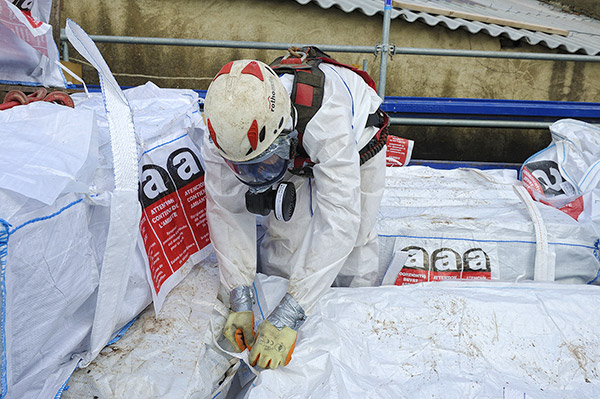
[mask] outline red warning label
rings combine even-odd
[[[140,189],[140,198],[143,208],[140,229],[148,258],[151,277],[155,292],[159,292],[163,284],[194,254],[204,248],[210,243],[206,213],[206,206],[204,180],[204,172],[197,156],[190,148],[184,147],[166,155],[164,163],[160,165],[148,162],[142,166]],[[160,152],[153,154],[153,158],[160,156]]]
[[[390,167],[397,166],[404,166],[410,161],[412,153],[414,142],[411,140],[406,139],[395,136],[389,135],[387,141],[386,162],[386,166]]]

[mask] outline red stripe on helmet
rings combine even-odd
[[[247,133],[247,136],[249,140],[251,146],[253,150],[256,150],[258,142],[258,138],[259,134],[258,129],[258,125],[256,120],[254,120],[251,125]]]
[[[209,119],[207,119],[207,123],[210,136],[213,142],[218,149],[219,147],[216,137],[216,134]]]
[[[247,64],[241,72],[243,74],[250,74],[256,77],[262,81],[264,81],[264,80],[260,67],[256,61],[251,61],[251,62]]]
[[[225,74],[229,74],[231,70],[232,64],[233,66],[233,61],[231,61],[223,66],[221,69],[213,79],[213,81],[219,76]]]

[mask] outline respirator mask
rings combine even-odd
[[[227,164],[241,182],[250,187],[245,196],[246,207],[249,212],[264,216],[273,211],[276,218],[283,221],[289,221],[294,212],[296,199],[296,191],[293,183],[281,181],[288,167],[297,142],[297,132],[284,130],[267,149],[257,157],[247,161],[237,162],[225,159]]]

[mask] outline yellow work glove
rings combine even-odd
[[[267,319],[261,322],[257,329],[254,346],[252,346],[249,358],[250,363],[259,367],[275,369],[280,366],[288,364],[295,346],[298,328],[303,324],[306,318],[304,310],[288,292],[279,302],[279,304],[267,318]]]
[[[241,352],[253,345],[254,341],[254,315],[252,311],[244,311],[240,312],[231,312],[229,315],[223,330],[223,336],[231,343],[235,350]]]
[[[297,332],[285,325],[281,330],[271,324],[268,320],[264,320],[257,328],[256,339],[249,356],[249,360],[252,366],[257,366],[265,369],[268,368],[275,369],[281,365],[287,365],[291,359],[292,353],[294,349],[297,336]]]
[[[231,344],[236,351],[242,352],[246,349],[251,347],[254,341],[254,315],[252,309],[252,300],[250,286],[239,286],[232,289],[230,293],[230,307],[231,311],[229,315],[223,330],[223,335]]]

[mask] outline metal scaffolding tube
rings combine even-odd
[[[438,56],[466,57],[487,58],[518,59],[538,60],[561,61],[596,62],[600,62],[600,56],[569,54],[537,53],[511,52],[497,51],[484,51],[474,50],[452,49],[422,48],[394,47],[392,55],[400,54],[415,55]]]
[[[204,47],[233,48],[279,50],[286,50],[292,46],[314,45],[325,51],[333,52],[364,53],[376,55],[381,51],[381,46],[356,46],[348,45],[310,44],[263,42],[235,41],[169,38],[91,35],[92,40],[99,43],[132,44],[185,46]],[[454,49],[415,48],[388,46],[387,54],[394,55],[398,54],[415,55],[488,58],[517,59],[586,62],[600,62],[600,56],[596,56],[572,54],[532,53]],[[68,39],[65,32],[61,29],[60,41],[67,43]],[[68,57],[68,49],[63,48],[63,57]]]
[[[378,46],[335,45],[325,44],[307,44],[291,43],[269,42],[235,41],[215,40],[193,39],[170,38],[150,37],[116,36],[99,35],[89,35],[94,42],[101,43],[128,44],[157,45],[187,46],[198,47],[235,48],[276,50],[286,50],[293,46],[301,47],[313,45],[318,47],[324,51],[335,52],[364,53],[377,55],[378,50]],[[63,28],[60,37],[63,42],[69,41]],[[65,52],[63,49],[63,56]]]
[[[428,118],[401,118],[393,117],[389,119],[391,125],[420,126],[456,127],[474,127],[497,128],[531,129],[547,129],[555,122],[516,121],[498,120],[466,119],[450,119]]]
[[[229,48],[261,49],[272,50],[286,50],[293,46],[302,47],[308,45],[314,45],[327,52],[366,53],[376,55],[381,54],[378,93],[381,98],[385,98],[388,56],[399,54],[410,55],[464,57],[561,61],[590,62],[600,62],[600,56],[595,56],[571,54],[537,53],[468,50],[458,49],[416,48],[398,47],[389,44],[392,0],[383,0],[384,6],[382,37],[382,44],[373,46],[334,45],[322,44],[303,44],[268,42],[234,41],[172,38],[93,35],[89,36],[94,42],[103,43],[157,45]],[[409,118],[389,118],[392,125],[474,127],[518,128],[529,129],[547,129],[552,122],[516,121],[467,119]],[[63,60],[69,61],[68,39],[64,29],[61,29],[60,37],[63,53]]]
[[[385,0],[384,14],[383,18],[382,39],[380,64],[380,70],[378,90],[378,94],[383,100],[385,97],[385,90],[387,75],[387,68],[388,54],[391,54],[390,50],[389,41],[390,26],[391,20],[392,0]]]

